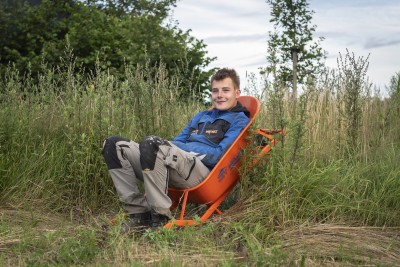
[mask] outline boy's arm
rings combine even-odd
[[[174,141],[185,142],[189,136],[190,132],[191,124],[191,120],[180,133],[174,138],[171,140]]]
[[[201,114],[204,112],[199,112],[193,117],[185,127],[176,137],[172,139],[172,141],[185,142],[189,138],[192,126],[192,125],[196,124],[201,117]]]

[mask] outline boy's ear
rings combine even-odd
[[[241,94],[241,90],[240,89],[236,89],[236,97],[237,99],[240,95]]]

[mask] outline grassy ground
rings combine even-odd
[[[37,210],[33,212],[7,207],[0,207],[0,266],[173,266],[322,266],[397,266],[400,259],[400,229],[392,227],[363,227],[344,224],[328,224],[308,223],[287,227],[278,228],[261,239],[257,235],[263,223],[245,227],[228,216],[201,226],[178,229],[168,229],[158,232],[148,232],[130,235],[120,235],[117,226],[111,226],[107,224],[108,217],[104,215],[94,216],[84,222],[73,221],[58,214],[50,214]]]
[[[273,151],[268,160],[253,168],[244,168],[251,155],[245,154],[241,183],[222,205],[227,212],[222,216],[215,216],[208,223],[194,227],[121,235],[118,227],[123,217],[113,186],[100,152],[102,141],[107,136],[116,134],[138,140],[152,133],[169,139],[180,131],[194,113],[206,107],[190,99],[179,99],[179,77],[169,79],[162,66],[156,69],[127,69],[126,80],[120,81],[102,71],[85,78],[71,72],[73,65],[62,66],[57,70],[47,70],[34,81],[28,76],[22,79],[12,69],[0,81],[0,266],[280,266],[396,266],[400,261],[400,139],[400,86],[399,77],[393,80],[389,99],[382,99],[371,94],[371,87],[364,80],[363,64],[350,60],[354,65],[342,67],[343,73],[306,85],[300,98],[296,102],[290,101],[289,90],[282,85],[266,83],[262,94],[254,90],[264,107],[255,126],[269,128],[285,128],[288,134]],[[110,225],[110,219],[116,219],[116,225]]]

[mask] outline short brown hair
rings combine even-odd
[[[240,79],[237,73],[234,69],[226,68],[221,68],[223,69],[219,69],[211,78],[211,83],[212,85],[213,81],[218,81],[222,80],[226,78],[231,78],[232,82],[233,80],[233,86],[234,84],[235,88],[240,89]]]

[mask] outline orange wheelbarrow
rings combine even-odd
[[[199,204],[205,204],[207,207],[206,211],[200,217],[200,222],[205,222],[214,213],[223,214],[218,208],[223,201],[229,194],[240,180],[239,169],[241,164],[241,160],[244,148],[253,142],[249,128],[251,126],[260,110],[260,103],[255,97],[249,96],[240,96],[238,101],[250,111],[250,122],[237,138],[217,164],[203,181],[195,187],[183,189],[168,188],[168,194],[172,201],[171,211],[180,207],[179,218],[171,221],[164,226],[164,228],[170,228],[174,225],[179,226],[190,226],[196,224],[198,220],[186,217],[186,208],[188,203]],[[273,130],[257,129],[256,133],[269,140],[268,144],[258,146],[256,154],[251,164],[256,164],[264,154],[268,154],[277,141],[273,135],[277,133],[285,134],[283,130]]]

